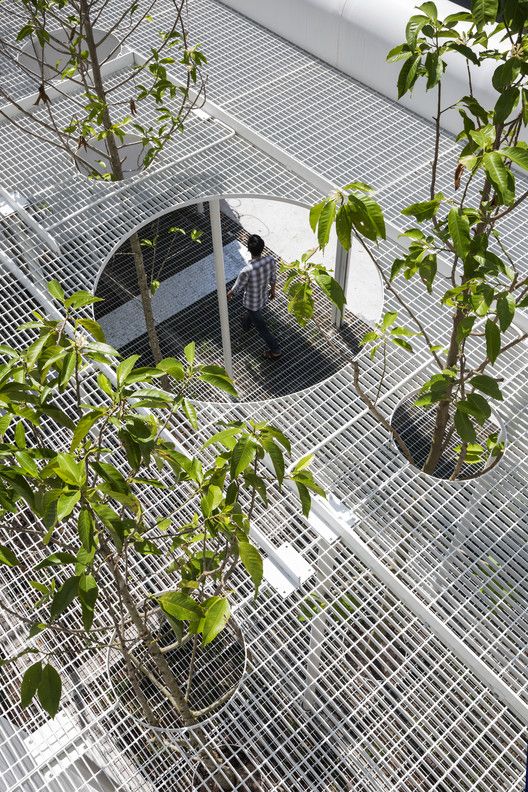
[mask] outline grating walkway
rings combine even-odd
[[[242,692],[207,729],[212,745],[234,739],[252,748],[273,792],[519,792],[524,775],[527,725],[341,542],[326,550],[312,526],[299,517],[298,503],[288,492],[275,493],[268,509],[258,508],[254,525],[277,547],[288,541],[315,570],[311,578],[285,600],[269,586],[253,604],[247,579],[237,581],[239,615],[254,660]],[[254,417],[286,427],[297,457],[314,450],[316,475],[359,519],[354,532],[394,575],[522,700],[528,701],[526,655],[528,584],[528,411],[526,344],[512,349],[499,364],[506,399],[499,409],[508,431],[507,454],[487,477],[466,482],[430,481],[406,465],[355,394],[350,368],[324,354],[303,349],[279,301],[271,307],[283,324],[290,355],[273,369],[259,359],[260,343],[254,339],[234,354],[244,403],[201,403],[199,434],[174,425],[175,436],[191,451],[197,451],[221,419]],[[0,123],[0,184],[33,198],[32,213],[61,245],[61,255],[52,254],[16,217],[1,220],[0,239],[2,284],[0,299],[2,342],[25,344],[32,331],[16,329],[43,300],[20,285],[58,277],[68,290],[99,287],[110,308],[122,305],[130,296],[122,271],[111,282],[100,269],[133,230],[155,216],[212,194],[279,196],[310,205],[319,192],[275,158],[215,121],[196,117],[150,173],[122,188],[83,181],[64,156],[5,122]],[[375,182],[396,231],[406,224],[398,209],[419,189],[425,190],[433,129],[427,123],[212,0],[192,0],[191,13],[211,62],[210,96],[238,118],[325,177],[346,182],[357,177]],[[105,767],[113,789],[122,792],[189,792],[193,763],[171,751],[154,751],[150,741],[109,698],[103,657],[87,658],[68,642],[64,664],[65,696],[62,716],[48,726],[34,707],[18,710],[15,681],[2,670],[0,733],[0,782],[11,792],[71,792],[63,769],[78,760],[91,780],[74,786],[83,790],[95,785],[94,766]],[[216,310],[212,296],[161,330],[169,355],[187,339],[203,337],[199,349],[203,359],[218,362]],[[413,357],[394,349],[379,405],[387,417],[418,386],[426,371],[427,354],[419,339]],[[405,291],[436,342],[442,343],[445,331],[436,299],[411,282]],[[315,601],[324,604],[329,626],[319,641],[322,661],[313,687],[308,687],[306,673]],[[152,557],[130,570],[138,588],[166,580],[160,561]],[[526,258],[524,210],[512,215],[505,230],[519,262]],[[443,135],[438,185],[450,194],[454,141]],[[26,627],[3,620],[2,651],[16,651],[26,644]],[[31,602],[22,599],[22,581],[1,576],[0,596],[33,611]],[[170,18],[170,7],[158,0],[152,31],[133,41],[140,52],[156,40],[155,25]],[[371,395],[376,392],[381,363],[360,356],[364,385]],[[25,94],[32,88],[0,58],[1,80]],[[178,505],[169,492],[152,498],[151,518]],[[199,254],[194,246],[164,271],[161,280],[208,249],[204,238]],[[12,1],[0,24],[15,39],[17,5]],[[379,248],[386,269],[399,249],[390,241]],[[120,2],[107,4],[101,22],[119,12]],[[57,99],[67,118],[72,98]],[[386,294],[386,309],[396,308],[392,295]],[[85,386],[93,388],[93,371]]]

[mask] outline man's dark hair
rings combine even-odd
[[[249,251],[253,257],[257,257],[261,255],[264,249],[265,245],[264,241],[259,235],[253,234],[248,237],[247,247]]]

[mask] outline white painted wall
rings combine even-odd
[[[420,0],[329,0],[220,0],[225,4],[235,9],[377,91],[392,99],[397,99],[396,82],[402,63],[388,64],[385,59],[388,51],[405,40],[405,26],[408,19],[415,11]],[[450,57],[448,73],[443,85],[443,105],[447,107],[469,92],[465,59],[454,52]],[[474,92],[484,106],[492,109],[498,96],[490,83],[494,65],[484,68],[472,67],[472,73]],[[434,92],[426,92],[424,88],[416,87],[411,98],[409,94],[400,101],[419,115],[430,120],[436,113]],[[459,113],[453,110],[443,115],[443,128],[456,133],[462,128]],[[436,0],[440,17],[466,10],[449,0]]]

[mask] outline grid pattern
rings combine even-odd
[[[359,790],[514,792],[524,773],[526,727],[340,541],[328,549],[300,516],[298,504],[288,492],[276,492],[269,509],[257,508],[255,525],[277,547],[288,541],[315,570],[310,580],[285,600],[268,586],[253,604],[247,579],[237,581],[237,617],[253,660],[242,690],[207,728],[208,747],[249,746],[269,787],[277,792]],[[202,430],[191,435],[178,425],[171,428],[187,449],[195,452],[221,420],[253,417],[287,427],[296,457],[314,450],[316,476],[361,519],[355,530],[371,550],[517,694],[526,700],[527,517],[526,360],[524,343],[500,360],[506,398],[500,412],[508,433],[508,451],[500,465],[483,479],[461,483],[430,480],[408,467],[354,392],[351,369],[341,366],[317,386],[264,402],[197,404]],[[94,287],[103,265],[132,230],[171,208],[216,193],[276,195],[310,204],[318,193],[287,169],[214,121],[196,117],[189,123],[185,138],[169,150],[152,172],[122,187],[85,182],[62,155],[2,123],[0,184],[34,197],[33,214],[61,243],[62,255],[53,257],[37,237],[14,217],[2,222],[1,247],[33,283],[58,276],[68,290]],[[212,64],[211,95],[241,119],[330,179],[365,178],[385,188],[382,199],[392,219],[408,197],[410,176],[424,182],[432,132],[427,124],[211,0],[199,0],[192,7]],[[32,706],[22,713],[16,705],[18,680],[2,671],[0,781],[8,788],[60,792],[102,790],[189,790],[197,758],[157,748],[110,695],[102,657],[81,657],[73,644],[68,644],[64,708],[51,727]],[[387,416],[416,388],[427,369],[427,354],[420,339],[411,358],[403,350],[393,350],[379,405]],[[31,331],[15,329],[39,303],[2,267],[2,341],[23,344]],[[445,332],[436,300],[411,281],[405,291],[435,341],[442,342]],[[131,570],[138,587],[159,585],[164,575],[155,558]],[[25,644],[25,628],[4,618],[2,648],[15,651]],[[363,384],[369,394],[375,394],[382,362],[360,356]],[[23,582],[1,577],[1,596],[10,601],[21,598]],[[439,183],[450,180],[449,138],[444,139]],[[519,214],[506,230],[513,245],[523,255]],[[379,252],[388,268],[397,248],[389,242]],[[152,497],[152,516],[162,514],[167,503]],[[163,21],[169,12],[160,1],[154,19]],[[308,130],[302,122],[308,111],[314,122]],[[2,16],[2,24],[15,31],[14,22]],[[396,307],[392,295],[387,293],[387,309]],[[72,100],[63,98],[65,118]],[[256,93],[263,111],[254,112]],[[134,40],[139,51],[150,42]]]

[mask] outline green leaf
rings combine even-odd
[[[253,461],[256,451],[255,441],[250,437],[244,434],[237,442],[231,453],[230,464],[230,472],[231,478],[235,478],[247,468]]]
[[[428,1],[418,6],[419,10],[423,11],[423,13],[427,15],[432,21],[436,22],[438,19],[438,11],[435,3]]]
[[[94,521],[90,511],[84,507],[79,513],[77,526],[79,538],[83,547],[87,552],[91,552],[94,546]]]
[[[407,43],[405,43],[392,48],[389,52],[386,57],[386,61],[389,63],[397,62],[397,61],[409,58],[411,56],[412,52]]]
[[[515,299],[512,294],[508,293],[506,294],[501,294],[497,300],[497,314],[501,331],[504,332],[508,329],[515,315],[516,305]]]
[[[516,147],[507,147],[501,150],[497,153],[512,161],[520,167],[528,171],[528,149],[518,146]]]
[[[382,331],[384,332],[395,322],[398,317],[398,313],[393,311],[391,312],[387,312],[382,319],[380,326]]]
[[[519,58],[513,57],[501,64],[496,68],[492,77],[492,83],[495,90],[501,93],[515,82],[519,75],[521,70],[522,62]]]
[[[398,99],[402,98],[413,86],[417,76],[417,72],[421,61],[421,55],[417,55],[406,60],[400,72],[397,83],[398,95]]]
[[[76,556],[67,552],[57,552],[52,554],[38,564],[34,567],[35,571],[51,566],[61,566],[76,563]]]
[[[43,669],[40,681],[38,687],[38,698],[45,711],[49,714],[52,719],[57,713],[59,708],[62,690],[61,678],[57,672],[51,665],[47,664]]]
[[[330,274],[323,272],[315,272],[314,279],[325,294],[338,309],[342,311],[346,302],[346,297],[340,284]]]
[[[185,370],[183,364],[175,358],[165,358],[157,364],[157,367],[178,381],[181,381],[185,379]]]
[[[216,365],[206,365],[201,367],[199,377],[203,381],[215,387],[228,393],[233,397],[237,397],[237,392],[232,381],[223,367]]]
[[[78,593],[78,587],[79,579],[76,575],[68,579],[57,591],[54,596],[51,604],[50,615],[50,620],[53,621],[64,612],[73,601]]]
[[[258,594],[258,590],[263,578],[263,563],[261,555],[257,549],[251,543],[244,541],[239,541],[238,545],[240,558],[244,567],[250,576],[255,588],[255,598]]]
[[[470,243],[470,227],[468,219],[464,216],[460,214],[458,209],[453,207],[449,212],[448,217],[448,225],[449,231],[456,253],[460,258],[464,259],[469,251]]]
[[[70,452],[75,451],[85,438],[93,426],[101,416],[100,409],[86,414],[80,419],[73,434],[70,447]]]
[[[336,231],[339,242],[346,251],[350,250],[352,242],[352,216],[348,204],[344,204],[337,209],[336,220]]]
[[[491,409],[486,399],[479,394],[475,393],[470,393],[465,400],[458,402],[457,409],[472,415],[477,420],[479,424],[483,425],[487,419],[491,416]]]
[[[186,621],[203,617],[203,609],[193,598],[179,591],[175,591],[164,594],[157,598],[159,604],[163,611],[173,618],[179,621]]]
[[[184,347],[184,355],[188,363],[188,364],[192,366],[195,360],[196,346],[194,340]]]
[[[436,214],[441,204],[445,197],[443,193],[438,193],[433,199],[412,204],[403,209],[400,213],[406,216],[413,216],[420,222],[432,219]]]
[[[82,617],[84,629],[88,631],[91,629],[93,622],[95,605],[98,597],[98,587],[95,578],[91,575],[80,575],[79,584],[79,590],[78,592],[82,610]]]
[[[497,101],[494,110],[494,120],[495,124],[503,124],[511,114],[519,102],[520,90],[518,87],[511,87],[502,94]]]
[[[472,443],[476,442],[476,434],[475,429],[470,419],[466,413],[457,409],[454,416],[454,421],[457,432],[463,442],[468,443]]]
[[[22,709],[26,708],[31,702],[38,689],[42,675],[42,666],[40,661],[27,668],[23,676],[20,692],[20,705]]]
[[[296,488],[301,502],[302,512],[305,517],[309,516],[311,508],[311,497],[310,493],[308,489],[305,485],[295,481]]]
[[[117,382],[118,388],[122,387],[126,380],[128,376],[141,356],[137,354],[131,356],[120,362],[116,370]]]
[[[274,441],[268,438],[262,437],[260,441],[262,446],[270,457],[280,489],[284,478],[285,468],[284,457],[282,451]]]
[[[482,150],[488,150],[492,148],[495,142],[496,133],[494,125],[488,124],[480,129],[470,131],[469,135]]]
[[[498,0],[472,0],[471,9],[473,15],[479,27],[481,27],[486,23],[495,21],[498,10]]]
[[[203,629],[203,637],[202,644],[206,645],[212,642],[228,623],[230,616],[230,607],[227,599],[219,597],[215,597],[213,602],[209,606],[206,611]]]
[[[407,23],[405,32],[407,45],[412,49],[416,48],[417,39],[420,32],[424,26],[430,22],[430,18],[428,16],[418,15],[412,15]]]
[[[74,294],[65,301],[65,307],[76,309],[102,301],[102,298],[96,297],[89,292],[81,290]]]
[[[336,213],[336,205],[334,200],[327,200],[323,207],[319,217],[319,220],[317,230],[318,242],[321,249],[323,251],[329,241],[331,231]]]
[[[49,281],[47,285],[48,291],[52,297],[61,303],[64,303],[65,299],[65,294],[63,288],[57,280],[53,279],[54,280]]]
[[[72,454],[66,453],[57,454],[56,461],[56,471],[58,476],[66,483],[79,488],[83,486],[86,480],[86,471],[83,462],[77,462]]]
[[[489,179],[503,204],[510,205],[515,201],[515,180],[513,175],[504,163],[501,154],[495,151],[486,153],[483,158],[483,166]]]
[[[491,363],[493,364],[499,355],[501,348],[501,333],[497,325],[492,320],[488,319],[485,326],[486,349],[487,355]]]
[[[470,381],[470,383],[473,387],[494,399],[502,402],[503,398],[497,380],[487,375],[476,375]]]
[[[3,545],[0,545],[0,564],[6,565],[10,567],[15,567],[20,563],[13,551],[9,548]]]
[[[309,220],[311,228],[315,234],[317,227],[323,207],[325,207],[326,199],[311,207],[309,216]]]
[[[100,324],[94,320],[87,318],[80,318],[82,319],[77,319],[77,323],[90,333],[94,340],[100,343],[106,343],[105,335]]]

